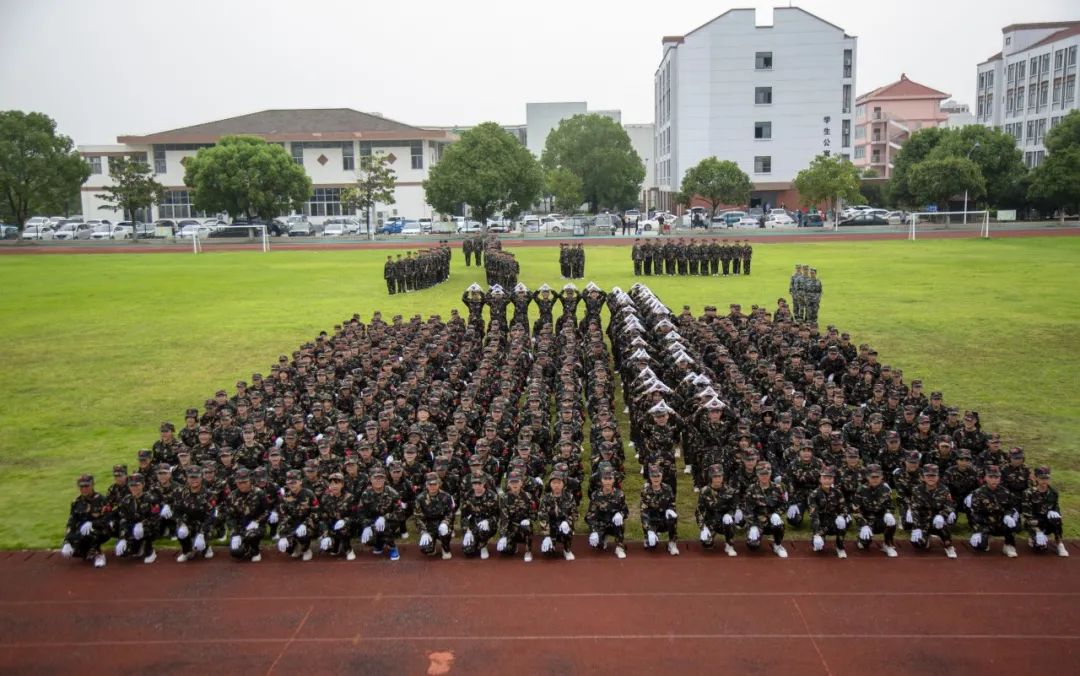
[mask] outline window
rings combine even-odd
[[[1047,106],[1049,97],[1049,82],[1041,82],[1039,89],[1039,101],[1038,106],[1040,110]]]
[[[1063,81],[1059,78],[1054,81],[1053,85],[1052,96],[1052,104],[1056,106],[1061,103],[1061,97],[1063,89]]]
[[[872,152],[871,160],[871,164],[881,164],[881,157],[880,150],[874,149]]]
[[[303,147],[304,147],[302,143],[295,142],[291,144],[291,153],[293,161],[297,164],[303,166]]]
[[[754,138],[756,139],[763,140],[772,138],[771,129],[771,122],[756,122],[754,126]]]
[[[1075,97],[1075,75],[1071,75],[1065,79],[1064,84],[1063,100],[1065,104],[1073,104]]]
[[[1062,69],[1064,64],[1065,49],[1055,50],[1054,57],[1054,67],[1055,71]]]
[[[854,150],[854,155],[855,159],[865,159],[865,146],[856,146]]]
[[[1035,132],[1035,125],[1034,120],[1028,120],[1026,128],[1026,135],[1027,143],[1030,144],[1034,142]]]
[[[754,173],[763,174],[771,173],[771,156],[755,156],[754,161]]]
[[[842,114],[849,114],[851,111],[851,93],[852,89],[850,84],[844,84],[842,88]]]
[[[354,147],[352,142],[343,142],[342,147],[342,155],[343,171],[354,171],[355,169]]]
[[[1028,89],[1028,110],[1034,110],[1036,106],[1038,97],[1037,84],[1031,84]]]
[[[1045,151],[1036,151],[1034,154],[1034,167],[1039,166],[1042,162],[1045,155]]]
[[[1017,70],[1017,81],[1023,80],[1025,76],[1025,72],[1026,62],[1022,60],[1016,64]]]
[[[1035,77],[1038,72],[1038,57],[1032,57],[1029,62],[1029,66],[1030,76]]]
[[[1015,64],[1010,64],[1007,68],[1007,83],[1013,83],[1015,79]]]
[[[154,167],[154,174],[167,174],[166,151],[164,146],[156,145],[153,147]]]
[[[365,170],[370,169],[372,153],[372,143],[361,141],[359,145],[360,158],[361,160],[360,164],[361,168]]]
[[[772,52],[756,52],[755,59],[755,70],[771,70],[773,66],[773,57]]]
[[[420,170],[423,169],[423,141],[413,141],[411,144],[411,168]]]
[[[761,105],[770,104],[772,103],[772,87],[755,87],[755,104]]]
[[[172,190],[166,192],[164,198],[159,205],[159,218],[179,219],[184,218],[201,217],[205,217],[205,212],[197,211],[193,210],[190,198],[190,193],[186,190]]]
[[[1011,44],[1011,36],[1006,36],[1005,39],[1005,45],[1007,46]]]
[[[1057,126],[1060,122],[1061,118],[1059,117],[1051,117],[1050,120],[1049,128],[1052,129]]]
[[[843,55],[843,77],[848,78],[852,77],[853,59],[853,50],[849,49],[845,49]]]
[[[986,73],[986,89],[993,89],[994,77],[994,73],[995,72],[991,71]]]
[[[855,114],[857,119],[865,119],[866,109],[865,104],[856,105]]]
[[[978,77],[978,89],[985,89],[986,74],[981,72]]]
[[[1045,136],[1046,126],[1047,121],[1045,117],[1037,121],[1036,128],[1036,137],[1035,142],[1040,144]]]
[[[98,175],[103,173],[102,162],[102,158],[99,156],[93,156],[88,158],[92,175]]]
[[[866,133],[866,127],[862,125],[858,125],[855,129],[855,140],[861,140],[865,139]]]
[[[1015,110],[1019,112],[1023,110],[1024,106],[1024,94],[1025,90],[1023,86],[1022,86],[1017,89],[1015,97],[1016,99],[1015,106]]]
[[[315,188],[304,209],[305,215],[312,216],[338,216],[342,215],[342,207],[340,201],[341,188]]]
[[[842,120],[841,143],[842,147],[849,147],[851,144],[851,125],[850,120],[845,119]]]
[[[1073,66],[1076,64],[1077,54],[1077,46],[1073,46],[1069,48],[1067,55],[1067,66]]]
[[[1040,61],[1040,72],[1044,74],[1048,73],[1050,69],[1050,54],[1048,53],[1039,57]]]

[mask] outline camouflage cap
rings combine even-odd
[[[302,477],[301,471],[295,469],[291,469],[286,472],[286,481],[300,481]]]
[[[708,478],[712,479],[717,477],[722,478],[724,477],[724,473],[722,467],[717,464],[713,464],[708,469]]]
[[[905,453],[904,457],[904,461],[910,463],[919,463],[921,460],[921,456],[918,450],[910,450]]]
[[[94,482],[93,476],[89,474],[81,474],[77,479],[77,485],[80,487],[85,487],[92,486]]]
[[[926,464],[922,469],[922,476],[939,476],[939,467],[935,464]]]
[[[235,472],[234,477],[235,481],[239,482],[242,481],[249,481],[251,477],[251,472],[248,468],[241,467]]]
[[[986,467],[985,474],[987,478],[991,477],[995,477],[1000,478],[1001,474],[1000,468],[996,465],[990,465]]]
[[[822,477],[835,478],[836,473],[834,468],[830,466],[825,466],[821,471],[820,476]]]
[[[1045,466],[1040,466],[1034,470],[1034,474],[1037,479],[1047,479],[1051,477],[1051,471],[1049,467]]]
[[[883,471],[880,465],[875,463],[867,466],[867,471],[869,476],[876,476],[880,477],[883,476]]]

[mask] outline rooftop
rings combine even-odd
[[[856,97],[858,102],[869,100],[922,99],[947,99],[951,94],[945,93],[909,79],[903,72],[898,80]]]

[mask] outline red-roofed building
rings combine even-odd
[[[1047,132],[1059,123],[1066,114],[1078,108],[1077,85],[1078,66],[1077,59],[1080,42],[1080,21],[1011,24],[1002,29],[1002,50],[977,66],[976,121],[980,124],[1000,129],[1013,136],[1022,152],[1028,167],[1038,166],[1045,157],[1044,139]]]
[[[902,73],[899,80],[880,87],[856,98],[853,163],[860,168],[875,170],[880,177],[889,177],[892,167],[892,159],[912,133],[922,128],[938,126],[948,120],[948,114],[940,109],[941,102],[951,95],[914,81]]]

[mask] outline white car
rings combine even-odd
[[[659,231],[659,220],[662,215],[665,224],[671,226],[675,223],[677,217],[671,213],[665,212],[658,212],[652,217],[638,222],[642,231]]]
[[[889,224],[902,224],[909,223],[910,221],[905,212],[901,211],[890,211],[884,216]]]
[[[624,216],[628,224],[635,225],[641,218],[641,214],[640,210],[634,209],[629,209],[624,212]]]
[[[765,224],[766,227],[789,227],[795,225],[795,221],[784,212],[777,213],[777,210],[773,210],[767,218]]]
[[[28,219],[24,224],[24,232],[32,228],[42,228],[50,226],[52,223],[51,217],[36,216]]]
[[[735,221],[731,227],[743,229],[755,229],[759,227],[759,222],[757,218],[748,214],[742,216],[736,221]]]
[[[423,229],[418,221],[410,220],[403,221],[403,226],[400,234],[404,236],[419,236],[423,234]]]
[[[322,234],[325,237],[339,237],[348,234],[347,228],[346,224],[339,222],[331,222],[335,219],[332,219],[326,223]]]
[[[432,232],[433,220],[425,217],[417,220],[421,228],[424,233],[428,233]]]
[[[177,226],[179,230],[177,236],[186,239],[197,237],[201,239],[208,237],[212,231],[210,227],[193,219],[186,219],[178,222]]]
[[[54,232],[53,228],[43,225],[27,225],[24,229],[21,235],[21,239],[28,240],[50,240],[54,238]]]

